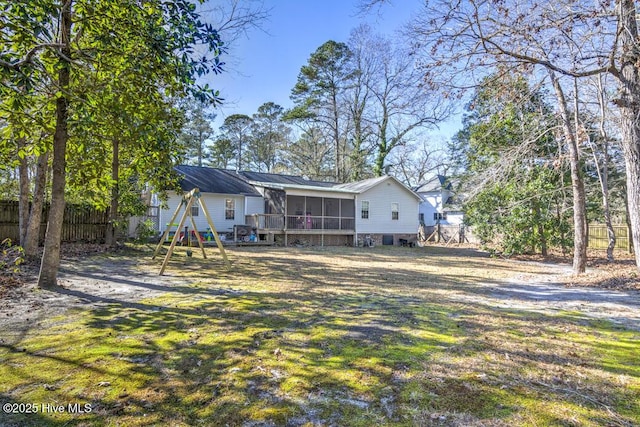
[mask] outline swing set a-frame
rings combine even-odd
[[[151,259],[155,259],[158,254],[170,231],[171,225],[173,225],[183,205],[185,210],[181,217],[178,227],[174,235],[160,270],[159,275],[163,274],[170,258],[179,239],[180,232],[186,221],[188,215],[197,241],[205,259],[207,258],[201,236],[198,231],[192,215],[191,208],[196,201],[199,205],[206,218],[212,234],[223,258],[228,270],[230,267],[230,263],[227,257],[223,246],[205,203],[198,188],[195,188],[184,196],[180,204],[176,209]],[[186,232],[184,238],[187,242],[189,239]]]

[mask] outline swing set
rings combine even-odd
[[[210,232],[213,236],[227,268],[230,269],[230,264],[219,236],[198,188],[195,188],[184,196],[180,204],[176,209],[151,259],[155,259],[168,236],[170,231],[171,225],[173,225],[182,207],[185,206],[185,210],[181,217],[177,230],[174,234],[171,243],[160,270],[159,275],[163,274],[180,236],[180,231],[183,227],[188,215],[200,248],[205,259],[207,258],[201,236],[198,231],[193,217],[191,212],[191,208],[196,201],[204,213],[210,228]],[[186,232],[183,239],[189,239]]]

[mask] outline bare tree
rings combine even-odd
[[[574,247],[573,270],[575,274],[585,272],[587,259],[587,249],[588,227],[586,219],[586,202],[583,173],[580,164],[580,158],[578,144],[578,133],[577,128],[578,124],[575,120],[572,125],[571,115],[569,110],[563,88],[554,70],[548,69],[549,75],[556,95],[565,141],[568,148],[571,173],[571,184],[573,197],[574,241]]]
[[[378,73],[384,59],[380,53],[385,41],[382,37],[374,34],[368,25],[363,24],[353,29],[347,43],[352,53],[351,61],[355,70],[353,81],[346,94],[346,100],[348,115],[350,121],[349,138],[351,142],[349,161],[350,175],[351,180],[359,180],[367,176],[368,158],[373,151],[375,132],[371,122],[368,118],[368,114],[373,102],[372,81]]]
[[[443,175],[446,175],[449,168],[447,164],[445,153],[442,149],[434,149],[434,144],[430,141],[422,139],[421,142],[411,143],[401,146],[389,156],[389,168],[392,174],[410,187],[416,187],[423,183],[435,173]]]
[[[611,152],[611,146],[617,143],[616,136],[619,120],[611,109],[611,89],[607,84],[608,76],[601,74],[589,79],[589,83],[586,87],[587,91],[587,99],[583,101],[584,109],[589,112],[589,117],[593,117],[593,123],[585,123],[581,126],[584,130],[584,137],[593,157],[593,163],[598,180],[602,199],[602,215],[607,231],[608,240],[607,253],[607,258],[610,262],[614,260],[614,250],[616,243],[616,237],[612,222],[611,207],[611,198],[610,169],[612,165]],[[576,93],[578,89],[577,78],[576,80]],[[590,131],[591,126],[597,128]]]
[[[232,45],[239,39],[243,37],[247,37],[251,30],[263,30],[262,24],[267,20],[270,14],[270,9],[265,6],[263,1],[249,0],[223,0],[225,1],[208,2],[203,5],[201,14],[209,20],[221,35],[227,45]]]
[[[428,81],[435,86],[447,87],[449,96],[459,95],[463,90],[474,85],[487,69],[498,64],[534,69],[542,67],[555,74],[554,81],[560,83],[561,75],[579,78],[609,73],[617,80],[620,95],[616,102],[621,112],[622,147],[625,156],[629,212],[636,248],[640,243],[640,74],[637,67],[640,54],[636,16],[636,3],[632,0],[599,1],[575,0],[562,0],[551,2],[539,2],[531,0],[476,0],[452,2],[437,0],[427,2],[425,8],[409,28],[415,53],[420,55],[425,66],[424,73]],[[584,262],[574,258],[574,273],[581,273]],[[574,257],[581,257],[583,252],[581,247],[576,246]],[[365,3],[369,7],[382,2],[375,0]],[[640,254],[636,253],[636,263],[640,270]],[[576,233],[583,232],[582,224],[577,224]],[[580,245],[583,239],[578,237],[575,244]]]
[[[424,85],[422,72],[417,68],[413,58],[407,52],[381,36],[374,34],[369,28],[360,31],[361,49],[371,49],[363,54],[373,57],[366,69],[361,69],[360,73],[370,74],[363,81],[371,95],[372,100],[369,104],[365,114],[375,135],[374,152],[374,174],[380,176],[384,171],[386,159],[395,148],[410,142],[416,131],[434,126],[448,117],[450,112],[440,95]],[[369,42],[363,43],[367,38]]]

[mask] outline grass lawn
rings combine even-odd
[[[568,311],[523,311],[505,304],[492,306],[485,302],[492,286],[510,277],[543,277],[550,272],[544,265],[493,259],[469,250],[379,247],[371,249],[347,248],[229,248],[232,271],[225,270],[216,249],[208,249],[211,259],[187,258],[179,250],[167,268],[168,275],[190,279],[187,283],[168,286],[166,294],[133,302],[114,301],[75,310],[16,331],[0,327],[0,401],[28,414],[0,414],[0,425],[119,426],[183,425],[278,426],[469,425],[496,426],[625,426],[640,425],[640,332]],[[138,270],[157,275],[161,260],[150,261],[150,251],[139,249],[119,255],[101,255],[84,262],[117,263],[119,259],[134,259]]]

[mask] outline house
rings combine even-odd
[[[233,232],[235,224],[244,224],[245,215],[249,212],[262,212],[264,204],[262,195],[252,186],[234,172],[228,170],[181,165],[174,168],[182,177],[179,185],[184,193],[196,188],[200,189],[202,199],[206,205],[217,231],[222,235]],[[170,224],[171,218],[182,201],[182,195],[170,190],[165,209],[159,209],[158,220],[159,232],[163,232],[168,227],[174,231],[177,224]],[[207,220],[197,204],[191,207],[191,214],[199,232],[206,233],[209,228]],[[192,224],[188,221],[185,225],[191,228]]]
[[[419,218],[421,223],[428,227],[432,227],[437,224],[446,225],[459,225],[463,223],[464,216],[460,207],[454,204],[454,198],[453,187],[449,179],[445,176],[441,175],[437,175],[430,180],[413,190],[420,195],[422,199],[419,209]]]
[[[387,245],[391,244],[396,245],[402,240],[415,241],[419,223],[417,214],[421,197],[392,176],[384,176],[356,182],[339,185],[335,187],[356,192],[356,221],[357,237],[361,239],[368,235],[377,244]]]
[[[352,183],[342,184],[310,180],[297,176],[241,171],[237,172],[213,168],[190,166],[179,166],[175,169],[182,175],[181,186],[183,191],[199,188],[218,232],[237,239],[237,230],[241,229],[246,238],[246,226],[263,241],[277,241],[285,245],[296,243],[315,245],[355,245],[367,239],[379,244],[398,244],[402,240],[415,241],[418,225],[418,208],[421,200],[420,196],[390,175]],[[178,193],[169,193],[168,208],[160,210],[160,232],[164,230],[182,199]],[[198,231],[206,231],[208,226],[196,207],[192,211]]]

